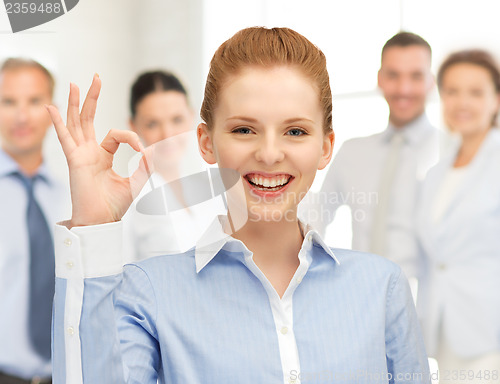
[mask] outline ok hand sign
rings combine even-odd
[[[67,114],[67,124],[65,125],[57,109],[53,106],[47,107],[57,132],[58,138],[62,146],[69,168],[72,205],[72,215],[70,226],[82,226],[106,223],[120,220],[148,178],[148,165],[144,155],[139,167],[130,178],[124,178],[115,173],[112,168],[113,157],[121,143],[128,143],[135,151],[146,153],[136,133],[130,131],[110,130],[100,145],[96,142],[94,125],[93,125],[101,84],[100,78],[95,74],[80,114],[79,110],[79,88],[71,83]]]

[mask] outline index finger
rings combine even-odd
[[[88,140],[91,139],[95,139],[95,130],[93,125],[97,104],[98,98],[100,93],[101,85],[101,81],[98,75],[95,74],[91,85],[88,92],[81,111],[80,117],[81,125],[84,137]]]

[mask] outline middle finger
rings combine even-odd
[[[79,88],[74,84],[70,82],[70,91],[68,100],[67,119],[67,127],[73,138],[77,144],[81,143],[83,140],[83,135],[82,130],[80,125],[79,106]]]

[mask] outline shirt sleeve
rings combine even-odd
[[[393,277],[393,281],[389,290],[387,298],[386,313],[386,349],[387,367],[391,379],[388,383],[414,383],[431,384],[428,360],[415,309],[409,285],[404,275],[400,270],[398,274]]]
[[[159,348],[157,342],[155,323],[156,319],[156,303],[153,289],[146,273],[137,266],[127,266],[124,271],[122,264],[121,246],[122,230],[121,222],[85,227],[76,227],[70,230],[63,226],[57,226],[55,233],[56,265],[56,290],[53,315],[53,379],[55,384],[62,383],[133,383],[156,384],[159,367]]]
[[[130,207],[122,218],[123,232],[123,251],[122,255],[124,263],[139,261],[141,255],[139,255],[137,244],[138,244],[138,240],[136,237],[136,232],[134,227],[134,223],[133,216],[135,209],[135,201]]]

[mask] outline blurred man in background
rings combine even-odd
[[[51,233],[53,224],[62,219],[67,212],[69,193],[52,176],[43,161],[42,149],[44,138],[51,125],[50,117],[44,105],[52,103],[54,80],[49,71],[38,62],[22,59],[7,59],[0,68],[0,309],[0,384],[51,383],[51,314],[54,291],[54,246]]]
[[[326,228],[333,220],[338,206],[347,205],[351,208],[353,237],[352,248],[382,255],[401,265],[408,277],[417,276],[417,249],[414,234],[414,214],[418,180],[422,179],[430,167],[437,161],[438,147],[437,131],[430,123],[425,113],[426,98],[435,84],[431,71],[431,48],[423,38],[412,33],[400,32],[387,41],[382,50],[381,67],[378,73],[378,85],[389,107],[390,112],[388,125],[385,131],[371,136],[352,139],[343,144],[330,167],[320,192],[304,203],[304,219],[310,222],[324,234]]]

